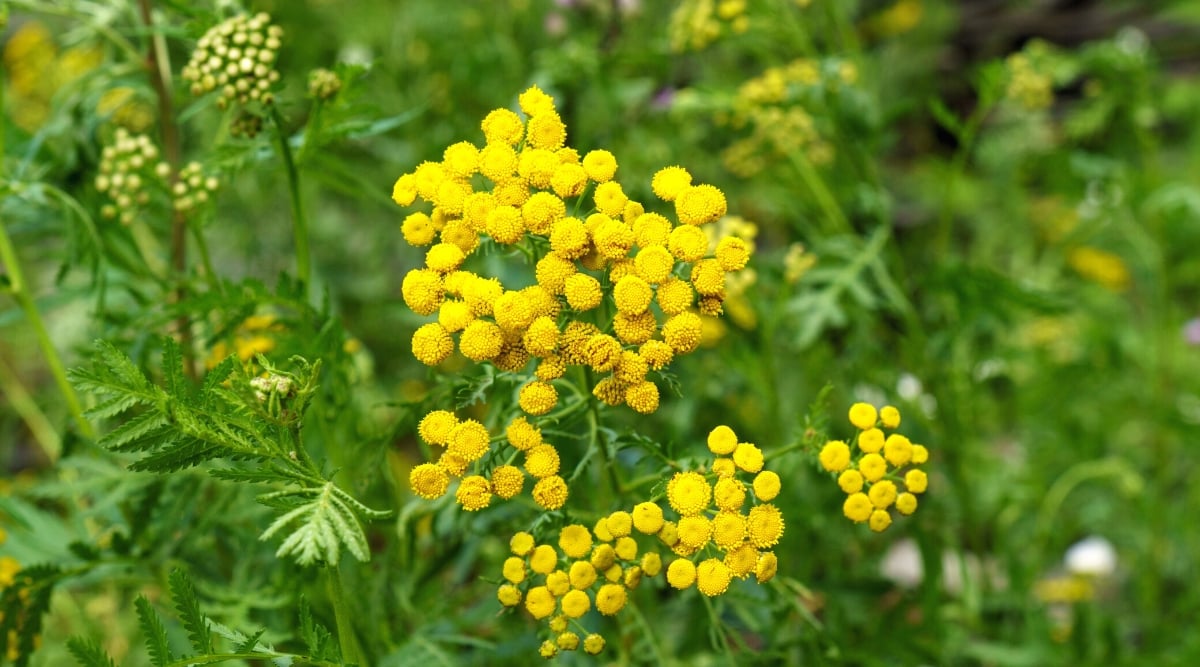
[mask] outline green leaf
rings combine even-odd
[[[160,473],[172,472],[197,465],[220,456],[226,451],[221,447],[195,438],[184,437],[175,445],[164,449],[130,464],[129,469],[135,471],[146,471]]]
[[[333,647],[332,635],[329,630],[315,620],[312,615],[309,603],[306,597],[300,596],[298,613],[300,625],[299,629],[300,637],[304,642],[309,655],[315,658],[326,658]]]
[[[112,659],[100,645],[98,641],[92,640],[84,640],[73,636],[67,643],[68,649],[80,664],[84,667],[117,667]]]
[[[962,123],[956,116],[944,103],[940,98],[931,98],[928,103],[928,107],[935,120],[945,129],[951,133],[957,139],[961,139],[964,129]]]
[[[184,363],[178,342],[171,336],[163,336],[162,362],[164,378],[168,394],[185,403],[192,403],[191,391],[184,376]]]
[[[135,602],[139,623],[152,664],[156,667],[166,667],[173,659],[166,633],[160,618],[152,608],[146,596],[139,596]]]
[[[345,495],[332,483],[327,483],[322,487],[301,489],[289,494],[299,496],[312,496],[310,500],[278,517],[260,536],[260,540],[268,540],[285,529],[293,526],[292,531],[283,541],[275,554],[279,557],[292,556],[299,565],[310,565],[322,560],[332,565],[337,563],[343,546],[362,562],[370,559],[369,547],[354,510],[344,499]]]
[[[169,585],[181,621],[196,652],[201,655],[207,655],[213,652],[212,638],[205,617],[200,610],[192,583],[185,572],[180,569],[174,569],[169,576]]]
[[[144,438],[167,424],[167,420],[164,415],[156,411],[147,411],[127,421],[101,438],[98,443],[101,447],[117,451],[141,451],[153,449],[162,444],[161,436],[158,442],[153,442],[153,438]],[[132,442],[134,446],[126,446]]]

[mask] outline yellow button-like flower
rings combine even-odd
[[[675,546],[678,542],[678,535],[676,523],[669,521],[665,521],[658,533],[659,538],[666,546]]]
[[[510,540],[510,549],[513,554],[517,556],[526,556],[532,551],[535,545],[533,536],[527,532],[522,531],[515,534]]]
[[[654,194],[665,201],[674,201],[679,194],[691,185],[692,176],[686,169],[680,166],[671,166],[659,170],[652,178],[651,185]]]
[[[645,378],[649,370],[649,364],[636,352],[626,350],[621,353],[621,357],[619,362],[614,370],[614,376],[620,381],[627,384],[632,385],[642,382]]]
[[[897,497],[895,505],[898,511],[905,515],[910,515],[917,509],[918,503],[917,497],[911,493],[903,492]]]
[[[911,461],[912,464],[925,464],[928,460],[928,451],[925,446],[918,444],[914,444]]]
[[[583,644],[585,652],[591,655],[596,655],[602,652],[605,646],[605,641],[602,636],[593,633],[588,635],[584,640]]]
[[[568,489],[565,481],[559,475],[554,475],[540,479],[532,490],[533,499],[543,508],[549,510],[557,510],[565,503],[568,497]]]
[[[556,570],[546,575],[545,586],[557,597],[561,597],[571,590],[567,573],[560,570]]]
[[[428,269],[417,269],[407,273],[402,283],[402,295],[406,304],[414,312],[420,315],[429,315],[437,311],[443,301],[444,291],[440,275],[435,271]]]
[[[412,174],[404,174],[398,178],[393,187],[392,199],[400,206],[408,206],[412,204],[417,195],[415,176]],[[412,245],[424,245],[419,243],[415,243]]]
[[[440,466],[430,463],[423,463],[413,468],[409,478],[410,486],[415,494],[423,498],[432,500],[442,496],[448,488],[449,478],[445,471]]]
[[[582,165],[589,178],[599,183],[603,183],[612,180],[618,167],[615,156],[607,150],[599,149],[590,151],[583,157]]]
[[[612,337],[606,334],[596,334],[587,341],[584,351],[586,362],[594,371],[605,372],[613,370],[621,361],[623,349],[620,343]]]
[[[655,295],[649,283],[636,275],[627,275],[619,280],[614,287],[613,296],[619,312],[632,315],[636,315],[646,311]]]
[[[597,578],[597,573],[595,568],[589,561],[583,560],[578,560],[572,564],[568,572],[569,580],[573,588],[584,590],[590,588]]]
[[[733,461],[738,468],[747,472],[756,473],[760,471],[764,464],[764,457],[762,451],[756,446],[750,443],[739,443],[732,456]]]
[[[895,484],[889,480],[881,480],[871,486],[868,492],[868,496],[876,509],[886,509],[892,505],[895,501],[897,496],[897,488]]]
[[[548,192],[538,192],[531,195],[521,208],[521,216],[528,231],[535,234],[548,235],[554,223],[566,216],[565,203],[558,197]]]
[[[439,184],[434,201],[437,208],[435,210],[445,216],[461,217],[466,198],[472,193],[469,183],[464,183],[448,178]]]
[[[674,510],[682,516],[692,516],[700,513],[709,506],[712,490],[708,483],[703,476],[695,472],[677,472],[668,483],[667,492],[668,502]]]
[[[845,442],[838,440],[834,440],[826,443],[820,452],[818,458],[823,468],[828,471],[833,472],[840,472],[846,469],[850,463],[850,451],[848,446]]]
[[[555,104],[553,98],[536,85],[533,85],[518,96],[518,103],[522,111],[528,116],[537,116],[546,113],[555,112]]]
[[[558,355],[551,355],[542,359],[538,364],[535,370],[535,377],[540,380],[549,382],[564,377],[566,370],[566,364],[562,357]]]
[[[523,415],[514,418],[506,428],[506,436],[510,444],[518,450],[527,451],[543,443],[540,430],[530,424]]]
[[[412,246],[421,246],[430,245],[436,236],[437,232],[429,216],[422,212],[415,212],[406,217],[401,226],[401,232],[406,241]]]
[[[701,259],[694,264],[691,274],[690,279],[697,293],[707,296],[723,295],[725,290],[725,272],[716,259]]]
[[[728,425],[719,425],[712,430],[707,437],[707,443],[708,447],[712,453],[722,456],[728,455],[733,453],[738,443],[738,439],[734,431]]]
[[[526,595],[525,606],[528,612],[536,619],[542,619],[548,617],[554,612],[556,605],[556,599],[545,586],[538,586],[530,589]]]
[[[616,560],[616,554],[614,548],[609,544],[605,543],[596,546],[593,550],[589,561],[593,567],[598,572],[606,571],[613,566]],[[599,539],[603,539],[599,530],[594,531]],[[611,535],[606,536],[611,540]]]
[[[731,575],[741,578],[747,577],[756,567],[759,557],[759,552],[748,542],[744,542],[734,548],[727,550],[723,562],[730,571]]]
[[[479,156],[479,150],[473,143],[463,141],[451,145],[444,150],[442,164],[447,171],[460,178],[468,178],[478,170]]]
[[[714,486],[713,494],[714,502],[719,509],[730,512],[739,512],[745,500],[745,487],[744,483],[731,476],[718,479]]]
[[[617,584],[604,584],[596,594],[595,607],[601,614],[610,616],[617,613],[625,606],[627,599],[627,592],[624,586]]]
[[[857,428],[861,430],[866,430],[872,428],[876,425],[877,417],[877,412],[874,406],[867,403],[859,402],[852,405],[849,410],[849,421]]]
[[[569,558],[580,559],[587,555],[592,546],[592,536],[587,527],[579,524],[573,524],[565,527],[560,531],[559,542],[559,547]]]
[[[719,241],[715,250],[716,260],[723,270],[731,272],[741,270],[748,262],[750,253],[747,243],[738,237],[726,236]]]
[[[699,316],[690,312],[683,312],[672,316],[663,324],[662,331],[663,338],[676,354],[686,354],[695,350],[701,338],[702,322]]]
[[[419,196],[427,201],[432,201],[436,198],[437,190],[446,178],[445,169],[438,163],[426,161],[417,166],[414,172],[414,180]]]
[[[630,344],[643,344],[650,340],[657,330],[657,322],[652,311],[647,310],[637,315],[632,315],[618,312],[613,318],[613,331],[622,342]]]
[[[519,178],[514,177],[506,181],[497,183],[493,190],[493,195],[497,205],[504,205],[518,207],[522,206],[528,199],[530,195],[529,187],[527,183]],[[518,168],[520,163],[518,157]]]
[[[720,559],[710,558],[701,562],[697,568],[697,588],[705,595],[711,597],[721,595],[727,591],[731,578],[731,573],[729,569]]]
[[[639,347],[639,355],[643,357],[652,369],[659,370],[669,365],[674,356],[674,352],[670,345],[662,341],[652,340],[648,340]]]
[[[860,432],[857,441],[858,448],[865,453],[877,453],[884,447],[885,437],[882,430],[873,427]]]
[[[514,146],[519,143],[524,133],[524,125],[520,117],[514,112],[508,109],[495,109],[487,114],[481,124],[481,128],[489,145],[497,143],[510,146]]]
[[[464,301],[445,300],[438,311],[438,323],[447,331],[451,333],[460,332],[476,318],[469,307]]]
[[[696,579],[696,567],[690,560],[679,558],[669,564],[667,571],[667,579],[669,584],[676,589],[682,590],[692,586]]]
[[[502,574],[505,579],[514,584],[522,583],[526,577],[526,566],[524,558],[513,556],[505,559],[502,569]]]
[[[501,604],[507,607],[512,607],[520,604],[522,597],[520,590],[517,587],[510,584],[504,584],[497,588],[497,598]]]
[[[428,444],[445,446],[449,440],[450,433],[459,422],[453,413],[443,410],[436,410],[427,414],[418,424],[418,435]]]
[[[756,579],[758,583],[765,583],[771,580],[777,572],[778,561],[776,555],[772,552],[764,552],[759,555],[758,562],[755,569]]]
[[[747,520],[749,541],[757,548],[768,548],[777,543],[781,537],[784,529],[784,522],[781,511],[772,504],[764,503],[751,508]]]
[[[927,488],[928,480],[925,472],[918,469],[914,469],[908,471],[905,475],[905,486],[908,492],[916,494],[924,493]]]
[[[677,216],[680,223],[687,225],[698,225],[716,220],[725,215],[727,208],[726,199],[722,191],[714,186],[706,184],[702,184],[683,188],[678,194],[674,202]]]
[[[459,348],[463,355],[475,361],[483,361],[495,358],[501,351],[503,344],[503,336],[501,330],[495,323],[483,320],[475,320],[464,329],[459,339]]]
[[[732,478],[737,474],[738,469],[732,458],[726,457],[718,457],[713,460],[711,468],[712,472],[716,474],[721,478]]]
[[[860,492],[864,485],[864,480],[862,474],[857,470],[852,468],[842,472],[838,478],[838,484],[842,491],[848,494],[852,494]]]
[[[591,602],[586,592],[582,590],[573,590],[566,593],[561,600],[561,605],[563,614],[570,618],[579,618],[585,614],[590,608]]]
[[[450,474],[454,476],[461,476],[464,472],[469,462],[462,456],[453,452],[445,451],[438,459],[437,464],[447,471]]]
[[[675,257],[662,245],[647,245],[641,247],[634,259],[634,266],[638,276],[651,285],[656,285],[667,280],[675,266]]]
[[[576,197],[583,193],[586,186],[588,177],[586,172],[581,165],[573,163],[561,163],[555,170],[551,178],[551,187],[558,196],[563,198]]]
[[[656,213],[644,213],[635,219],[632,225],[636,244],[643,249],[655,246],[665,247],[668,243],[672,227],[671,223],[666,217]]]
[[[866,481],[873,483],[883,478],[886,473],[887,467],[886,461],[878,454],[873,453],[864,455],[858,464],[858,468]]]
[[[636,559],[638,551],[637,543],[634,539],[628,536],[624,536],[616,539],[613,548],[618,558],[625,561],[632,561]]]
[[[679,540],[685,546],[691,549],[698,549],[707,544],[711,537],[712,531],[712,523],[702,515],[698,514],[681,518],[677,525]]]
[[[528,121],[526,131],[526,142],[528,146],[539,149],[556,150],[564,146],[566,138],[566,127],[558,113],[551,109],[539,112]]]
[[[621,405],[624,403],[627,386],[615,377],[608,377],[599,381],[593,389],[593,395],[604,404],[614,407]]]
[[[866,493],[857,492],[849,495],[843,504],[843,512],[845,516],[856,523],[861,523],[867,521],[874,509],[874,507]]]
[[[535,547],[530,557],[530,566],[533,571],[543,575],[548,574],[556,569],[558,561],[558,555],[555,549],[549,545],[544,544]]]
[[[518,156],[517,173],[530,186],[543,189],[550,188],[552,178],[561,163],[557,155],[551,150],[526,147]]]
[[[450,451],[463,457],[468,461],[474,461],[480,459],[489,449],[489,435],[486,428],[476,420],[468,419],[456,425],[450,432],[447,445]]]
[[[533,476],[540,479],[558,474],[560,465],[560,459],[557,451],[552,445],[542,444],[527,450],[525,458],[525,469]]]
[[[523,238],[525,231],[525,224],[522,218],[520,210],[514,206],[508,205],[501,205],[491,210],[487,215],[485,226],[485,230],[496,242],[507,245],[516,243]]]
[[[662,527],[664,521],[662,509],[656,503],[648,502],[643,502],[634,506],[631,516],[633,527],[640,532],[647,535],[657,533]]]
[[[747,526],[745,517],[738,512],[722,511],[716,514],[712,521],[712,540],[723,550],[727,551],[735,548],[742,544],[746,536]]]
[[[650,551],[643,554],[641,561],[641,568],[646,576],[654,577],[662,570],[662,563],[661,556],[656,552]]]
[[[868,524],[872,531],[878,532],[882,532],[888,528],[892,522],[890,514],[886,511],[877,509],[872,512],[869,518]]]
[[[615,511],[607,517],[606,525],[610,534],[616,538],[627,536],[630,534],[632,526],[632,518],[629,513],[622,511]]]
[[[912,444],[908,438],[900,434],[893,433],[886,439],[883,450],[885,458],[894,466],[899,467],[905,465],[911,461],[913,452],[913,448]]]
[[[501,465],[492,470],[490,479],[493,492],[502,499],[511,499],[520,493],[524,484],[525,476],[519,469],[511,465]]]
[[[488,480],[482,476],[472,475],[462,479],[456,494],[456,499],[465,511],[477,511],[487,507],[491,501],[492,494]]]
[[[504,183],[514,180],[518,162],[518,156],[514,149],[506,143],[490,143],[481,150],[479,157],[479,172],[496,183]]]
[[[558,652],[558,645],[553,641],[548,639],[543,641],[539,648],[539,655],[546,659],[554,658]]]
[[[771,501],[777,496],[781,489],[781,480],[778,474],[772,471],[768,471],[764,470],[757,475],[753,482],[753,486],[756,498],[760,501],[765,502]]]
[[[892,429],[898,428],[901,422],[901,416],[899,411],[895,406],[887,405],[880,409],[879,416],[882,423],[885,428]]]
[[[619,183],[615,181],[610,181],[599,184],[594,192],[593,199],[597,210],[606,215],[613,217],[620,216],[629,200]]]
[[[660,397],[658,388],[652,381],[641,381],[630,386],[625,390],[625,403],[640,414],[651,414],[656,411],[659,405]]]
[[[411,342],[413,355],[424,364],[430,366],[436,366],[450,356],[454,348],[454,343],[447,330],[440,323],[434,322],[420,326],[414,333]]]
[[[580,641],[578,635],[573,632],[567,631],[558,634],[555,640],[556,644],[560,649],[570,651],[576,650],[578,648]]]
[[[681,225],[672,230],[669,236],[667,246],[672,255],[684,262],[694,262],[704,257],[708,250],[708,237],[702,230],[696,227]]]
[[[600,284],[596,279],[589,275],[581,273],[576,273],[567,278],[564,285],[564,291],[568,304],[577,311],[586,311],[597,307],[601,302],[603,295]]]
[[[563,293],[566,280],[577,272],[575,264],[559,255],[550,253],[537,262],[535,269],[535,277],[538,284],[552,294],[558,295]]]

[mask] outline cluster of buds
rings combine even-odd
[[[149,203],[150,193],[147,186],[159,178],[160,171],[167,165],[158,162],[159,150],[146,135],[132,135],[123,128],[117,128],[114,143],[103,148],[98,175],[95,180],[96,189],[109,198],[110,202],[101,208],[102,216],[109,219],[119,218],[122,224],[130,224],[136,216],[137,209]]]
[[[178,180],[172,187],[173,206],[176,211],[187,213],[208,202],[211,195],[219,188],[219,180],[214,176],[206,176],[200,163],[194,161],[187,164],[180,172]]]
[[[336,72],[323,68],[318,68],[310,72],[308,79],[308,93],[311,98],[327,101],[336,96],[341,89],[342,85],[341,79]]]
[[[222,93],[217,106],[224,108],[233,101],[243,105],[254,100],[270,105],[274,99],[269,89],[281,78],[274,64],[281,43],[282,29],[270,23],[270,17],[264,12],[251,17],[242,15],[231,18],[211,28],[200,39],[190,61],[183,71],[183,78],[191,83],[191,94],[200,95],[219,89]]]

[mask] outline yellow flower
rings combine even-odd
[[[884,456],[893,466],[900,467],[910,462],[912,458],[913,450],[912,444],[907,437],[895,433],[887,437],[884,446]]]
[[[654,291],[646,281],[635,275],[627,275],[619,280],[614,287],[613,295],[618,312],[635,315],[645,312],[654,296]]]
[[[770,547],[777,543],[782,535],[784,528],[784,521],[781,513],[778,508],[771,504],[765,503],[756,506],[751,509],[748,516],[748,535],[751,543],[758,548],[765,548]]]
[[[879,415],[882,423],[885,428],[893,429],[898,428],[901,422],[901,416],[899,410],[893,406],[888,405],[881,408]]]
[[[905,475],[905,486],[908,492],[916,494],[924,493],[927,488],[928,481],[926,473],[918,469],[914,469],[908,471]]]
[[[610,544],[600,544],[594,548],[590,559],[590,563],[597,572],[606,571],[614,565],[616,558],[615,550]],[[601,536],[599,531],[595,531],[599,539],[605,539]],[[611,535],[607,535],[608,539],[611,539]]]
[[[569,580],[573,588],[581,590],[585,590],[591,587],[597,578],[597,574],[596,570],[590,562],[585,560],[578,560],[572,564],[568,572]]]
[[[843,512],[845,516],[856,523],[860,523],[868,520],[874,508],[866,493],[856,492],[849,495],[843,504]]]
[[[672,225],[666,217],[656,213],[644,213],[635,219],[632,225],[636,244],[640,247],[647,248],[654,246],[667,246]]]
[[[733,430],[728,426],[724,425],[719,425],[712,430],[707,437],[707,443],[708,447],[712,453],[722,456],[732,454],[738,443],[737,437]]]
[[[676,524],[670,521],[666,521],[658,532],[658,536],[661,541],[668,546],[673,546],[678,543],[678,536]]]
[[[618,612],[625,606],[627,599],[627,595],[625,587],[617,584],[604,584],[596,594],[596,608],[601,614],[610,616]]]
[[[530,557],[530,566],[533,571],[544,575],[548,574],[556,569],[558,561],[558,554],[552,546],[544,544],[535,547]]]
[[[660,401],[659,390],[653,382],[643,381],[630,386],[625,393],[625,401],[632,409],[641,414],[651,414],[657,410]]]
[[[440,235],[441,241],[455,245],[465,254],[470,254],[478,247],[479,241],[478,232],[461,219],[447,221]]]
[[[555,640],[557,647],[563,650],[575,650],[578,648],[580,641],[578,635],[573,632],[567,631],[559,634]]]
[[[712,472],[716,474],[721,478],[733,478],[737,473],[738,469],[732,458],[726,457],[718,457],[713,460],[711,468]]]
[[[589,178],[599,183],[610,181],[614,176],[618,166],[614,155],[606,150],[599,149],[590,151],[583,157],[582,165]]]
[[[636,559],[638,550],[636,541],[632,538],[627,536],[616,538],[613,549],[619,559],[626,561],[632,561]]]
[[[876,425],[877,417],[877,412],[874,406],[867,403],[859,402],[852,405],[849,411],[849,420],[855,427],[865,431],[872,428]]]
[[[723,550],[727,551],[735,548],[742,544],[746,536],[747,526],[745,517],[739,513],[730,511],[721,511],[716,514],[712,521],[712,540]]]
[[[687,225],[698,225],[716,220],[725,215],[727,208],[725,196],[719,189],[714,186],[706,184],[686,187],[679,191],[675,200],[676,215],[680,223]]]
[[[667,492],[668,501],[672,508],[682,516],[690,516],[698,514],[708,507],[711,497],[712,489],[701,474],[694,472],[677,472],[668,483]]]
[[[646,576],[654,577],[661,571],[662,566],[661,556],[656,552],[650,551],[643,554],[641,561],[641,568]]]
[[[453,333],[460,332],[473,321],[475,317],[467,303],[460,301],[448,300],[443,302],[438,313],[438,323],[447,331]]]
[[[644,380],[649,370],[649,365],[643,357],[636,352],[626,350],[621,352],[621,357],[619,362],[614,370],[614,375],[619,381],[629,384],[635,384]]]
[[[613,323],[614,332],[621,341],[630,344],[640,344],[645,343],[651,339],[657,330],[657,322],[653,313],[648,310],[636,315],[631,315],[619,312],[614,316]]]
[[[536,85],[532,85],[525,91],[518,96],[518,103],[522,111],[528,116],[533,117],[542,114],[555,112],[555,104],[553,98],[546,93]]]
[[[603,651],[605,645],[605,641],[602,636],[593,633],[588,635],[583,642],[585,652],[592,655],[596,655]]]
[[[435,464],[423,463],[413,468],[409,477],[410,486],[415,494],[426,499],[435,499],[442,496],[446,491],[449,483],[449,479],[445,471]]]
[[[660,370],[669,364],[673,358],[674,352],[670,345],[662,341],[648,340],[639,347],[639,355],[643,357],[652,369],[656,370]]]
[[[561,605],[563,614],[570,618],[579,618],[585,614],[590,608],[591,602],[586,592],[582,590],[573,590],[566,593],[561,600]]]
[[[671,586],[677,589],[682,590],[691,586],[696,581],[696,567],[690,560],[679,558],[671,562],[667,571],[667,579]]]
[[[675,259],[663,245],[647,245],[641,247],[634,259],[634,265],[637,275],[648,284],[655,285],[660,284],[668,279],[674,267]]]
[[[754,570],[759,559],[759,552],[748,542],[744,542],[731,549],[727,550],[723,562],[730,571],[731,575],[741,578],[745,578]]]
[[[765,583],[771,580],[775,575],[777,571],[777,556],[772,552],[764,552],[759,555],[755,570],[757,583]]]
[[[437,311],[443,299],[444,291],[440,275],[436,272],[428,269],[417,269],[409,272],[405,277],[402,283],[402,295],[406,304],[414,312],[420,315],[429,315]]]
[[[665,322],[662,328],[662,334],[665,341],[676,354],[685,354],[694,351],[698,345],[701,337],[702,323],[699,316],[690,312],[683,312],[672,316]]]
[[[547,626],[552,632],[559,633],[564,632],[568,626],[569,620],[566,616],[560,614],[553,617],[548,621]]]
[[[419,196],[427,201],[435,200],[438,188],[446,178],[445,170],[440,164],[427,161],[417,166],[414,172],[415,183]]]
[[[553,176],[556,170],[561,163],[553,151],[542,149],[526,147],[518,156],[517,172],[524,181],[530,186],[538,188],[549,188]]]
[[[601,302],[603,295],[600,284],[596,279],[589,275],[581,273],[575,273],[566,279],[564,286],[564,291],[568,304],[577,311],[585,311],[597,307]]]
[[[520,493],[523,487],[525,478],[523,473],[513,465],[501,465],[492,470],[490,480],[494,493],[502,499],[511,499]]]
[[[488,480],[482,476],[472,475],[462,479],[456,494],[456,498],[465,511],[478,511],[490,505],[492,494]]]
[[[553,446],[546,444],[534,446],[526,452],[524,468],[533,476],[540,479],[558,474],[560,466],[560,458],[558,452]]]
[[[883,478],[886,473],[887,465],[884,459],[878,454],[873,453],[864,455],[858,464],[858,469],[867,481],[873,483]]]
[[[679,194],[691,185],[692,176],[686,169],[680,166],[671,166],[659,170],[652,178],[651,185],[654,194],[665,201],[674,201]]]
[[[850,463],[850,451],[845,442],[838,440],[834,440],[826,443],[822,449],[818,457],[821,464],[824,469],[831,472],[840,472],[846,469]]]
[[[542,439],[540,430],[530,424],[523,415],[514,418],[506,428],[506,437],[511,445],[518,450],[527,451],[542,444]]]
[[[500,328],[494,323],[483,320],[474,320],[462,332],[459,342],[459,348],[463,355],[475,361],[483,361],[495,358],[500,352],[503,345],[503,337]]]
[[[578,559],[585,557],[591,549],[592,543],[592,536],[587,527],[577,524],[565,526],[560,532],[559,547],[569,558]]]
[[[398,178],[393,187],[392,198],[399,206],[408,206],[412,204],[417,195],[415,175],[411,174],[403,174]],[[410,244],[415,245],[424,245],[430,241],[419,243],[409,240]],[[424,214],[412,214],[415,215],[423,215],[427,221],[429,216],[424,216]],[[408,234],[404,233],[407,240]],[[407,218],[405,222],[407,225]]]
[[[544,658],[550,659],[556,656],[558,652],[557,644],[553,641],[548,639],[543,641],[539,648],[539,655]]]
[[[525,607],[534,618],[539,620],[548,617],[554,612],[556,605],[556,599],[545,586],[539,586],[529,589],[526,595]]]
[[[862,474],[857,470],[852,468],[842,472],[838,478],[838,485],[845,493],[850,494],[857,493],[863,489],[864,481]]]
[[[542,357],[553,355],[558,348],[559,331],[554,319],[548,316],[542,316],[537,318],[530,324],[522,337],[524,348],[532,355]]]
[[[727,591],[731,578],[731,573],[729,569],[720,559],[710,558],[701,562],[697,568],[697,588],[705,595],[711,597],[720,595]]]
[[[406,241],[412,246],[425,246],[433,242],[437,232],[428,215],[422,212],[415,212],[406,217],[401,226],[401,232]]]
[[[685,546],[691,549],[698,549],[707,544],[711,537],[712,531],[711,522],[704,516],[698,514],[681,518],[677,525],[679,540]]]
[[[514,149],[506,143],[490,143],[481,150],[479,157],[479,172],[496,183],[505,183],[513,180],[519,160]]]
[[[489,435],[487,429],[479,422],[472,419],[468,419],[456,425],[450,432],[447,443],[448,450],[463,457],[468,461],[475,461],[482,457],[489,449]]]
[[[566,280],[576,273],[577,269],[571,261],[551,252],[537,262],[535,269],[535,276],[538,284],[552,294],[558,295],[563,293]]]
[[[662,509],[656,503],[648,502],[643,502],[634,506],[633,511],[631,516],[633,527],[643,534],[655,534],[661,529],[664,521]]]
[[[755,478],[753,482],[753,486],[756,498],[760,501],[765,502],[771,501],[777,496],[781,489],[781,480],[778,474],[772,471],[761,471]]]
[[[540,380],[549,382],[550,381],[561,378],[565,375],[566,369],[565,361],[558,355],[551,355],[546,357],[539,362],[535,370],[535,377]]]
[[[721,511],[739,512],[745,501],[745,484],[732,476],[719,478],[714,486],[714,502]]]
[[[736,237],[726,236],[718,242],[715,252],[716,260],[723,270],[732,272],[740,270],[745,267],[749,259],[749,248],[745,241]]]
[[[522,583],[526,577],[526,567],[524,558],[512,556],[505,560],[502,569],[502,575],[508,581],[514,584]]]
[[[539,480],[535,485],[532,492],[535,501],[542,507],[549,510],[559,509],[567,501],[568,491],[565,481],[556,474]]]
[[[667,246],[672,255],[684,262],[694,262],[704,257],[708,250],[708,238],[702,230],[694,226],[681,225],[672,230],[669,236]]]
[[[504,584],[499,587],[497,591],[497,597],[501,604],[507,607],[513,607],[520,603],[522,598],[520,590],[517,587],[510,584]]]
[[[918,503],[916,496],[911,493],[906,492],[899,494],[896,500],[896,507],[898,511],[905,515],[910,515],[916,510]]]
[[[519,143],[524,133],[524,124],[516,113],[507,109],[495,109],[487,114],[481,124],[481,128],[488,144],[501,144],[509,146],[514,146]]]
[[[612,337],[606,334],[596,334],[587,341],[584,351],[587,364],[594,370],[601,372],[605,372],[613,370],[621,360],[623,350],[620,343]]]
[[[757,447],[750,443],[739,443],[736,448],[732,456],[734,463],[740,469],[752,473],[757,473],[762,469],[764,462],[764,457],[762,451]]]
[[[701,259],[694,264],[691,272],[690,279],[697,293],[708,296],[723,295],[725,288],[725,272],[716,259]]]
[[[449,440],[450,432],[458,425],[458,421],[453,413],[443,410],[436,410],[427,414],[418,424],[418,434],[427,444],[445,446]]]
[[[877,509],[872,512],[869,518],[869,526],[873,532],[881,532],[885,530],[891,525],[892,521],[890,514],[886,511]]]
[[[555,150],[564,146],[566,138],[566,127],[559,115],[552,109],[539,112],[530,119],[527,125],[526,140],[527,145],[533,148]]]
[[[508,180],[497,183],[493,189],[493,195],[497,205],[505,205],[519,207],[525,203],[530,195],[529,186],[525,181],[515,177]]]
[[[886,509],[892,505],[895,501],[897,496],[897,488],[895,484],[888,480],[881,480],[871,486],[868,492],[868,496],[875,508],[880,509]]]
[[[560,198],[549,192],[538,192],[531,195],[521,208],[521,215],[527,230],[535,234],[544,235],[549,234],[553,224],[564,217],[566,213],[565,204]]]
[[[436,366],[446,359],[453,352],[454,344],[448,332],[441,324],[435,322],[423,325],[414,332],[411,343],[412,351],[415,357],[424,364],[430,366]]]
[[[882,449],[885,441],[885,437],[882,430],[872,427],[859,433],[857,443],[859,449],[865,453],[877,453]]]
[[[522,531],[515,534],[510,540],[510,549],[513,554],[517,556],[525,556],[531,552],[535,545],[533,536],[526,532]]]
[[[524,235],[525,229],[520,210],[514,206],[504,205],[493,209],[487,214],[485,228],[488,234],[498,243],[509,245],[520,241]]]
[[[588,179],[587,173],[581,165],[574,163],[561,163],[555,170],[551,178],[551,187],[559,197],[576,197],[583,193]]]
[[[916,464],[925,464],[928,460],[928,449],[922,445],[914,444],[911,463]]]
[[[607,516],[606,525],[609,533],[614,537],[623,537],[630,535],[632,524],[632,518],[629,513],[622,511],[616,511]]]
[[[546,575],[545,580],[545,585],[555,597],[560,597],[566,594],[570,589],[568,574],[560,570],[556,570]]]
[[[620,216],[629,200],[619,183],[615,181],[610,181],[598,185],[593,195],[593,200],[598,211],[610,217]],[[632,243],[632,232],[630,232],[630,242]],[[624,227],[624,223],[617,223]]]
[[[442,163],[444,168],[460,178],[468,178],[478,170],[479,160],[479,149],[470,142],[464,141],[453,144],[445,149]]]
[[[437,464],[447,471],[450,475],[461,476],[464,472],[469,462],[462,456],[453,452],[445,451],[438,459]]]

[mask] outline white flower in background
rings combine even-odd
[[[889,548],[880,563],[880,575],[902,588],[911,589],[919,585],[923,579],[923,563],[919,547],[914,539],[907,538],[893,543]]]
[[[1067,570],[1073,574],[1100,577],[1110,576],[1115,573],[1117,565],[1117,556],[1115,548],[1107,539],[1099,536],[1090,536],[1069,547],[1064,557],[1064,563]]]

